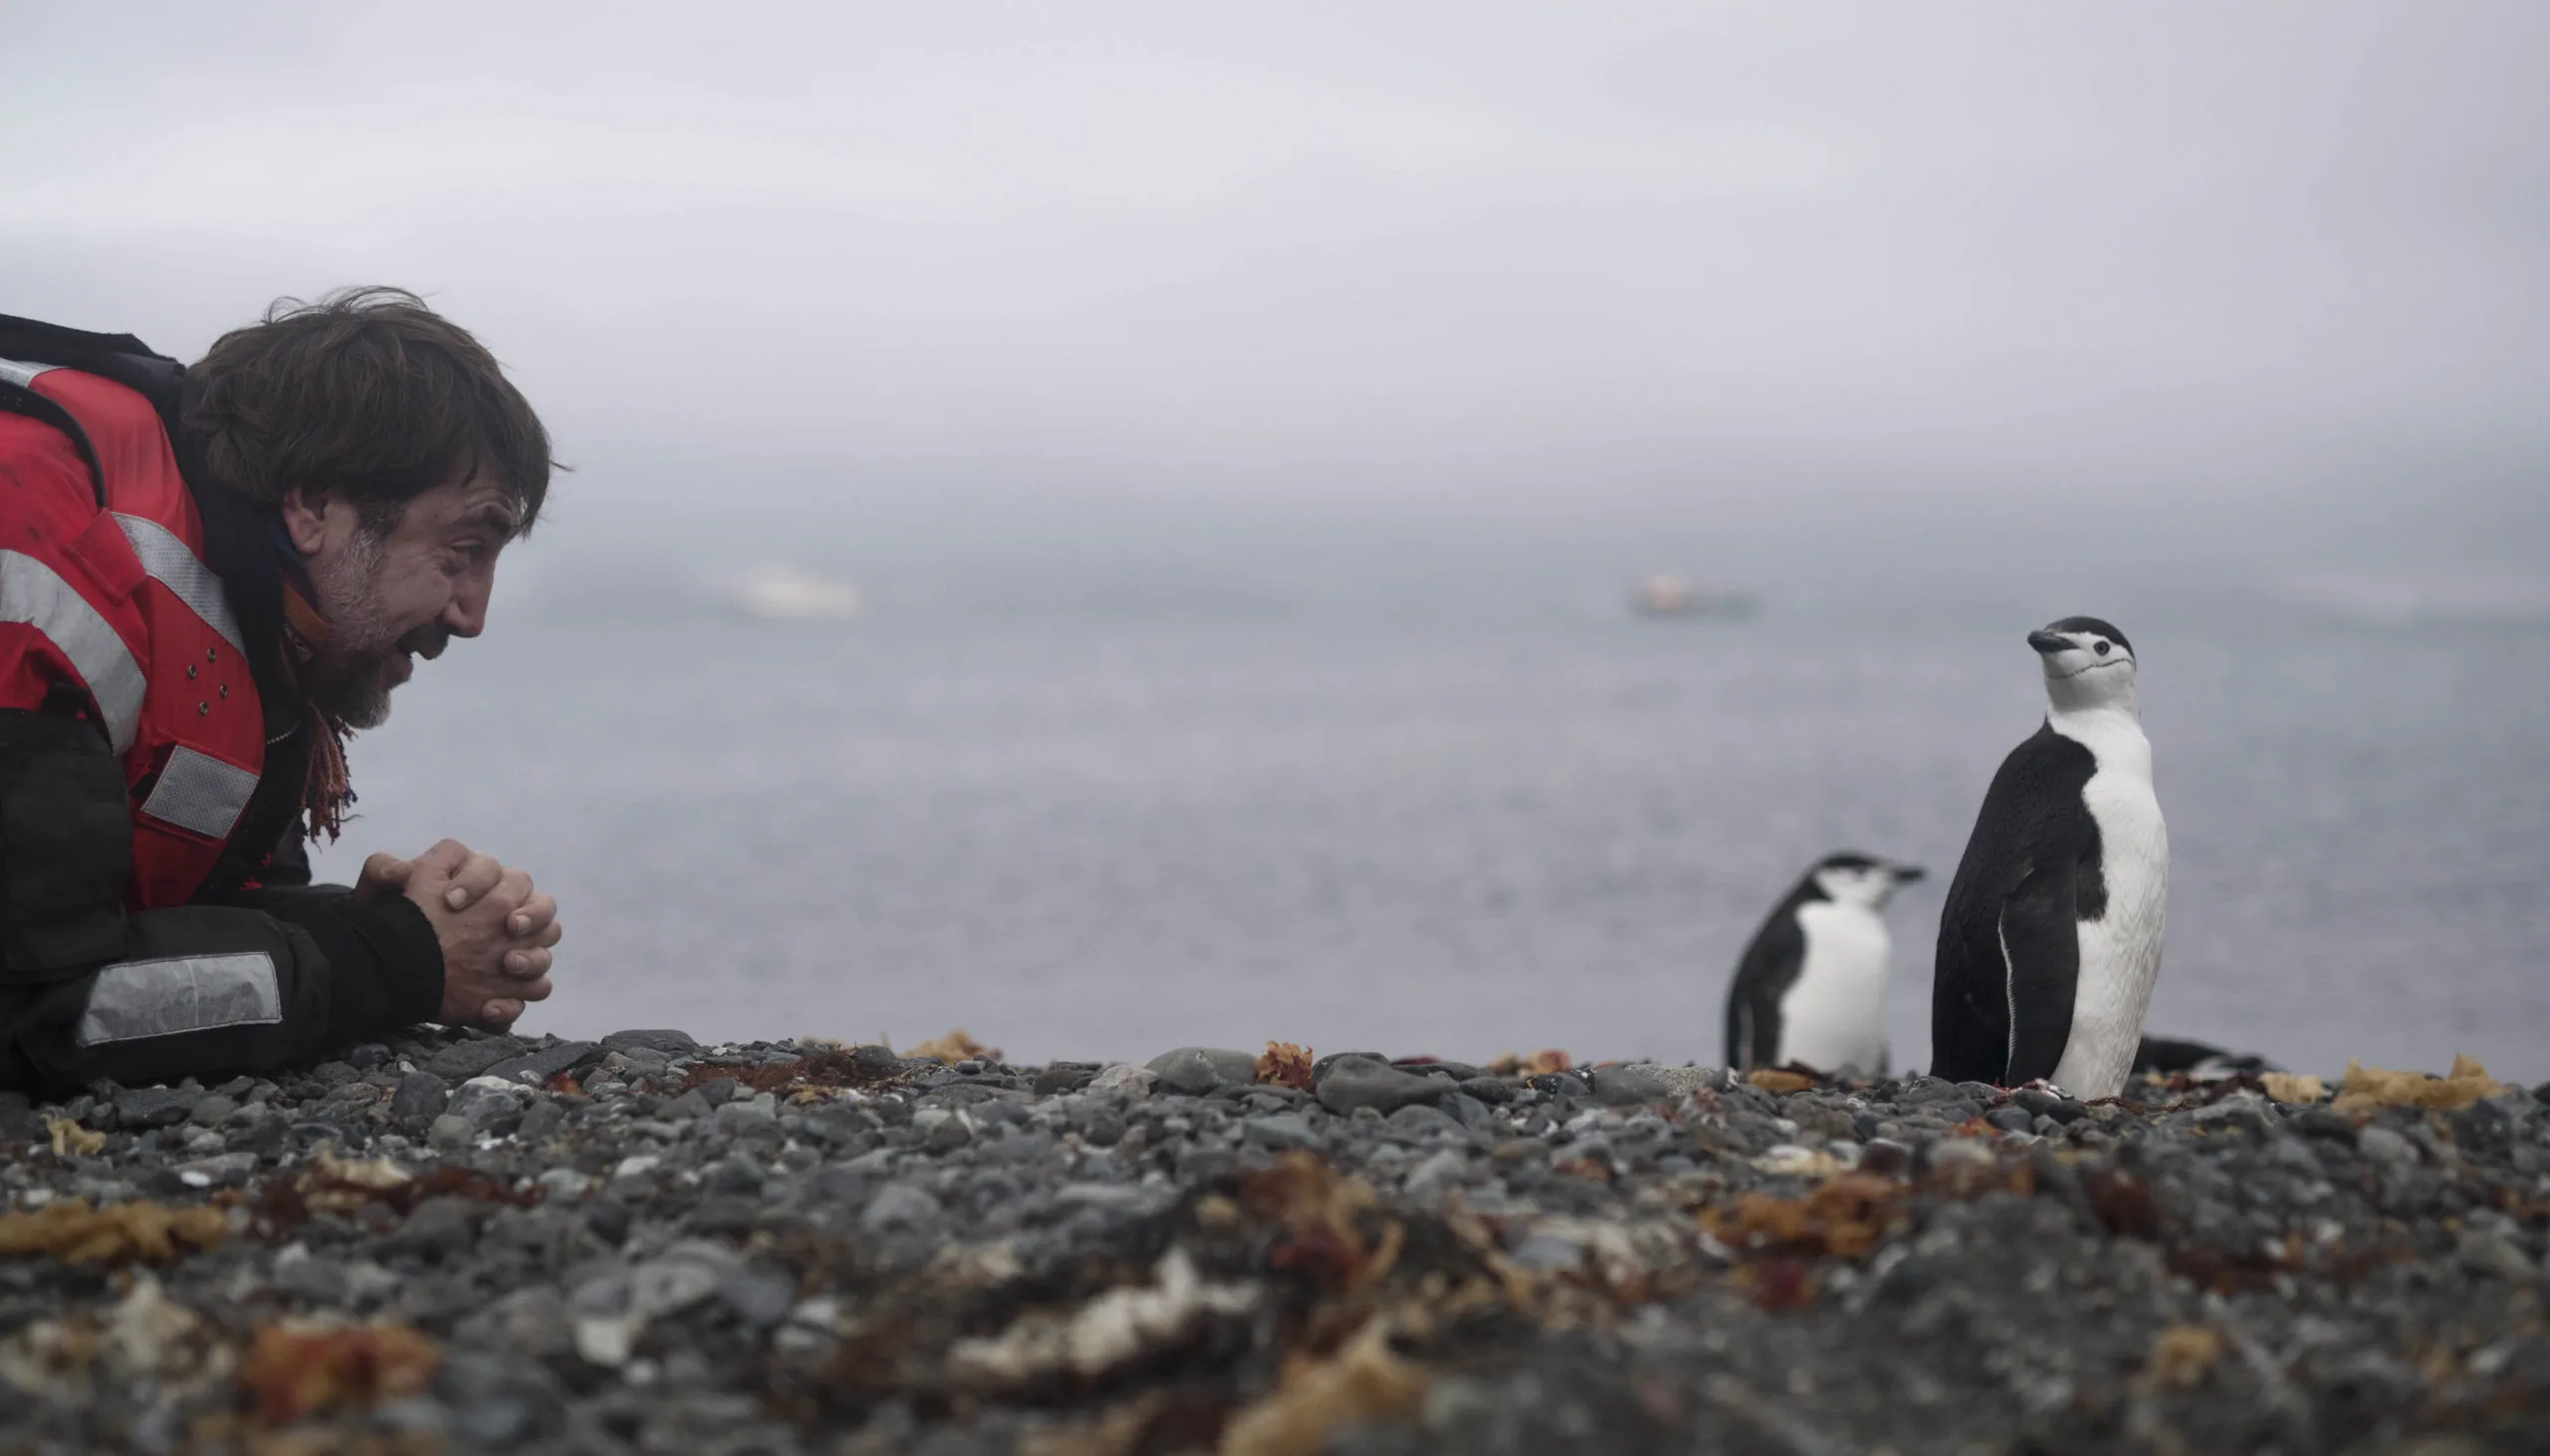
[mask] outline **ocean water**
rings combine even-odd
[[[1551,1045],[1587,1058],[1718,1059],[1725,980],[1758,920],[1816,855],[1846,846],[1926,864],[1934,876],[1897,899],[1890,1017],[1899,1068],[1925,1065],[1929,958],[1941,896],[1993,769],[2043,713],[2027,620],[1762,617],[1746,623],[1641,621],[1607,604],[1469,616],[1455,610],[887,612],[853,624],[762,621],[715,609],[518,612],[419,672],[388,725],[353,747],[361,816],[321,868],[346,879],[369,849],[413,852],[446,834],[530,868],[563,903],[558,991],[523,1027],[572,1035],[659,1024],[718,1039],[811,1034],[907,1044],[959,1027],[1019,1058],[1142,1058],[1183,1043],[1255,1047],[1268,1040],[1475,1059]],[[2151,1026],[2334,1073],[2348,1061],[2439,1069],[2464,1050],[2508,1076],[2550,1078],[2550,628],[2275,622],[2232,614],[2130,622],[2174,857],[2167,950]]]

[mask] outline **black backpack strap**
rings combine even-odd
[[[87,332],[35,320],[0,315],[0,360],[67,367],[102,376],[135,390],[149,400],[173,439],[178,433],[178,395],[185,368],[177,361],[155,353],[133,335]]]

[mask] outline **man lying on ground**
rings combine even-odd
[[[447,839],[412,859],[373,854],[354,888],[311,885],[306,840],[339,833],[352,800],[343,745],[350,731],[380,725],[414,662],[482,629],[499,551],[534,524],[553,468],[546,429],[482,345],[404,292],[372,288],[278,309],[184,368],[135,341],[0,316],[0,1086],[45,1092],[110,1078],[128,1085],[266,1070],[427,1021],[502,1030],[548,992],[557,907],[526,875]]]

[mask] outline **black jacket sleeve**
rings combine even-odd
[[[243,891],[226,901],[128,914],[121,908],[131,835],[122,774],[94,727],[46,714],[0,714],[0,1085],[54,1091],[106,1078],[132,1085],[264,1071],[428,1019],[439,1009],[443,975],[438,943],[423,913],[400,895],[358,903],[344,887],[282,885]]]

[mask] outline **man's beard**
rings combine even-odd
[[[347,728],[370,729],[384,723],[390,711],[388,668],[404,651],[438,652],[443,632],[436,625],[417,630],[402,641],[392,633],[378,589],[387,533],[359,530],[331,566],[313,571],[312,582],[328,624],[327,640],[304,670],[304,688],[310,701]]]

